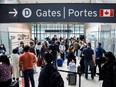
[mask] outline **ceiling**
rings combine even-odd
[[[22,3],[26,3],[24,2],[29,3],[83,3],[81,2],[86,3],[90,2],[90,0],[89,0],[18,0]]]
[[[116,0],[0,0],[0,3],[116,3]]]
[[[22,3],[116,3],[116,0],[19,0],[21,4]]]

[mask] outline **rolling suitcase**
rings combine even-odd
[[[19,82],[17,81],[13,81],[9,87],[19,87]]]
[[[60,57],[58,60],[57,58],[57,64],[58,66],[62,66],[63,65],[63,61]]]
[[[76,85],[77,76],[78,75],[72,73],[68,74],[68,85]]]

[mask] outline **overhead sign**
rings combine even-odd
[[[0,23],[14,23],[31,22],[99,22],[116,23],[116,4],[101,4],[81,3],[48,3],[46,4],[1,4],[0,7]]]

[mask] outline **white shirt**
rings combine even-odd
[[[41,47],[41,45],[36,45],[35,48],[37,50],[41,50],[42,45]]]
[[[65,48],[66,50],[65,46],[60,44],[59,49],[61,53],[65,52]]]
[[[70,62],[69,65],[68,69],[70,70],[68,71],[75,72],[76,72],[76,64],[72,62]]]

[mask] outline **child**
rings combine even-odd
[[[19,59],[18,50],[17,49],[13,49],[10,59],[11,63],[13,67],[13,80],[19,80],[20,75],[19,77],[20,74],[19,73]]]

